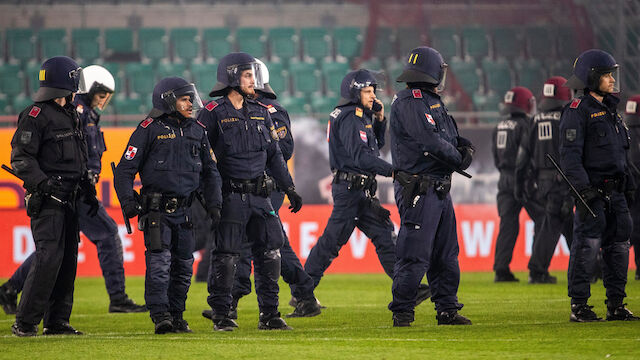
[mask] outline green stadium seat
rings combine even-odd
[[[18,114],[18,111],[14,111],[11,107],[7,98],[3,97],[0,97],[0,115],[13,115]]]
[[[474,106],[477,111],[498,111],[501,103],[503,99],[504,93],[499,93],[491,90],[488,94],[477,92],[472,95],[472,101]]]
[[[23,74],[20,69],[20,65],[14,64],[5,64],[0,66],[0,94],[4,94],[10,98],[26,93],[26,89],[24,83],[24,79]]]
[[[359,68],[372,70],[377,71],[383,70],[383,66],[381,61],[380,60],[380,59],[373,57],[375,58],[370,58],[364,61],[359,64]]]
[[[144,103],[140,97],[134,97],[116,96],[113,100],[113,105],[115,109],[115,113],[119,114],[128,115],[145,114],[151,110],[147,108]]]
[[[278,97],[279,96],[284,93],[289,93],[288,86],[288,76],[284,69],[283,64],[278,62],[266,62],[265,64],[269,70],[269,84],[272,88]]]
[[[143,28],[138,31],[138,39],[139,47],[141,51],[141,55],[153,61],[158,61],[167,57],[167,45],[165,39],[166,32],[164,28]]]
[[[39,31],[38,36],[39,41],[40,57],[43,59],[47,59],[56,56],[68,56],[69,54],[67,43],[66,30],[62,28],[58,28],[54,29],[43,29]]]
[[[215,64],[201,63],[197,64],[195,63],[191,65],[191,78],[196,87],[201,94],[201,98],[205,101],[208,97],[208,92],[212,89],[216,82],[217,65]]]
[[[293,80],[294,91],[309,94],[321,90],[320,82],[317,69],[316,69],[315,65],[307,62],[297,62],[290,64],[289,72]]]
[[[480,83],[480,77],[475,62],[471,61],[465,61],[455,56],[450,63],[450,70],[462,87],[467,94],[474,94],[479,87]]]
[[[376,32],[375,41],[375,47],[373,53],[376,57],[381,59],[385,59],[396,55],[395,44],[395,38],[392,29],[387,27],[378,27]]]
[[[173,77],[177,76],[179,77],[186,78],[186,64],[182,63],[161,63],[157,65],[156,73],[156,78],[159,80],[166,77]]]
[[[515,26],[508,27],[499,27],[492,30],[494,48],[497,56],[504,57],[511,59],[518,57],[522,52],[522,45],[520,30]]]
[[[332,55],[330,45],[328,41],[328,34],[326,28],[314,27],[310,28],[300,28],[300,36],[303,48],[303,55],[315,59],[321,59]]]
[[[424,44],[420,31],[418,27],[402,27],[397,29],[397,36],[396,36],[400,53],[403,56],[407,54],[413,49]]]
[[[318,97],[313,97],[311,101],[311,107],[312,113],[316,114],[319,120],[326,122],[328,121],[329,115],[335,108],[338,102],[338,96],[320,96]]]
[[[200,39],[198,35],[198,28],[173,28],[170,34],[173,52],[173,57],[189,63],[200,56]]]
[[[127,63],[125,66],[126,77],[129,82],[129,91],[142,96],[152,93],[155,85],[155,81],[153,69],[150,64],[132,63]]]
[[[301,96],[299,97],[283,97],[280,102],[280,103],[287,111],[290,115],[305,115],[309,113],[309,107],[306,97]]]
[[[34,94],[39,88],[39,72],[41,68],[41,63],[33,61],[26,64],[25,75],[27,82],[27,88],[30,94]]]
[[[108,28],[104,30],[105,42],[105,56],[110,56],[113,54],[129,54],[134,52],[133,39],[133,30],[128,28]]]
[[[558,57],[562,59],[575,59],[580,54],[580,50],[577,42],[577,38],[572,27],[562,27],[557,29],[555,33],[557,37],[558,41]]]
[[[24,95],[20,95],[13,98],[12,105],[13,113],[18,114],[32,104],[33,104],[33,100],[28,96]]]
[[[344,57],[350,60],[357,56],[359,56],[361,52],[362,37],[360,28],[356,27],[339,27],[334,29],[333,33],[333,37],[336,53],[336,55]]]
[[[8,55],[10,59],[15,59],[21,62],[26,62],[35,58],[34,35],[32,30],[27,28],[13,28],[15,29],[8,28],[6,31],[6,36]]]
[[[72,30],[72,41],[74,52],[74,60],[89,64],[94,63],[100,56],[100,46],[99,42],[100,30],[96,28],[76,28]]]
[[[541,93],[543,84],[546,79],[545,72],[540,62],[536,59],[532,59],[526,60],[520,59],[515,61],[514,65],[519,79],[517,83],[519,86],[523,86],[531,90],[536,96]]]
[[[396,82],[397,77],[402,73],[404,66],[404,61],[393,61],[388,64],[388,81],[392,86],[395,92],[399,91],[406,87],[406,83]]]
[[[551,76],[562,76],[568,79],[572,75],[574,59],[569,60],[565,60],[557,61],[551,64],[550,72]]]
[[[507,62],[503,59],[495,61],[485,57],[482,62],[482,67],[486,77],[487,81],[488,90],[492,90],[499,94],[502,94],[512,88],[512,82],[511,71]]]
[[[227,54],[231,52],[230,32],[228,28],[207,28],[203,30],[203,34],[204,42],[206,49],[205,57],[208,58],[219,59]]]
[[[271,57],[272,59],[276,58],[283,62],[289,62],[290,59],[299,57],[299,42],[293,27],[276,27],[271,29],[270,29],[268,38],[269,40]]]
[[[465,54],[474,58],[480,59],[489,55],[489,45],[486,31],[484,27],[474,26],[469,26],[462,29],[462,36],[463,46]]]
[[[322,65],[322,71],[324,78],[326,86],[327,92],[328,92],[334,95],[340,95],[340,86],[343,78],[349,71],[349,67],[348,63],[338,62],[323,62]]]
[[[455,27],[436,27],[431,29],[430,34],[430,38],[434,48],[438,50],[444,58],[446,63],[450,59],[459,54],[458,48],[457,31]]]
[[[244,28],[237,28],[235,35],[238,51],[245,52],[257,58],[264,58],[266,53],[265,50],[264,32],[262,28],[256,27],[248,27]]]
[[[524,32],[528,40],[529,48],[529,55],[534,58],[541,59],[545,59],[550,57],[553,55],[554,43],[550,33],[548,27],[544,26],[536,26],[526,29]]]

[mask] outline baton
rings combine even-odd
[[[126,228],[128,234],[132,234],[132,230],[129,218],[127,216],[122,204],[120,206]],[[115,177],[116,167],[114,162],[111,162],[111,167],[114,179],[114,188],[115,186]]]
[[[597,218],[596,214],[593,211],[586,202],[574,186],[566,176],[560,167],[551,155],[547,153],[546,156],[554,166],[558,172],[569,186],[572,191],[580,201],[582,205],[586,208],[593,217],[593,218]]]
[[[436,161],[443,165],[452,171],[453,171],[462,175],[468,178],[472,178],[472,176],[463,170],[461,170],[453,166],[447,162],[446,162],[435,155],[429,152],[424,152],[424,156],[426,157],[430,157]]]

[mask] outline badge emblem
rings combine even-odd
[[[365,131],[359,131],[360,137],[363,142],[367,143],[367,135]]]
[[[128,146],[126,151],[125,154],[125,159],[127,160],[131,160],[134,158],[136,154],[138,149],[136,147],[129,145],[131,146]]]
[[[436,124],[435,120],[433,118],[430,114],[426,113],[425,114],[425,115],[427,122],[433,126],[437,125]]]

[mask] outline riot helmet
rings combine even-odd
[[[263,84],[263,89],[255,89],[266,97],[272,99],[276,99],[277,96],[272,88],[269,84],[270,77],[268,68],[262,61],[256,58],[255,60],[258,65]]]
[[[435,86],[436,93],[444,90],[446,81],[446,74],[448,66],[444,61],[442,55],[435,49],[426,46],[422,46],[412,50],[409,55],[407,61],[404,66],[404,70],[396,80],[397,82],[414,83],[426,83]]]
[[[532,117],[536,112],[536,99],[530,90],[522,86],[518,86],[511,89],[505,93],[503,105],[504,106],[502,111],[504,115],[515,114],[524,114],[529,117]]]
[[[86,94],[89,101],[93,101],[95,95],[99,93],[106,93],[107,95],[106,100],[97,105],[100,110],[103,110],[109,102],[115,90],[115,80],[111,73],[105,68],[99,65],[91,65],[83,69],[83,77],[82,81],[84,90],[77,93],[82,94]]]
[[[254,57],[244,52],[229,53],[221,59],[217,69],[217,82],[209,94],[210,97],[219,96],[223,96],[227,94],[230,88],[235,90],[244,96],[248,96],[241,89],[241,78],[244,71],[251,70],[253,75],[254,85],[255,90],[264,90],[264,83],[261,71],[261,68]]]
[[[559,76],[555,76],[546,80],[543,87],[542,99],[539,105],[539,110],[543,112],[561,108],[567,104],[572,99],[572,93],[571,89],[565,86],[566,80],[564,77]]]
[[[203,108],[203,104],[200,98],[198,91],[193,83],[188,83],[185,79],[178,77],[167,77],[159,81],[154,88],[152,98],[153,108],[148,117],[154,118],[164,114],[181,114],[185,117],[188,117],[181,113],[190,109],[180,108],[178,101],[183,96],[188,95],[191,103],[191,114],[189,117],[195,118],[198,111]]]
[[[597,49],[592,49],[584,52],[575,60],[573,68],[573,74],[564,85],[572,89],[580,90],[587,89],[599,95],[603,96],[609,93],[600,90],[600,80],[602,76],[610,73],[615,80],[612,93],[616,93],[620,92],[620,87],[619,83],[620,79],[619,71],[619,67],[612,55],[604,51]]]
[[[378,85],[378,81],[374,72],[366,69],[360,69],[355,71],[350,72],[343,78],[340,89],[340,98],[337,106],[343,106],[349,104],[361,104],[361,90],[369,86],[373,86],[375,92]]]
[[[82,75],[82,68],[71,58],[64,56],[57,56],[49,59],[44,62],[39,72],[39,88],[33,96],[33,100],[37,102],[47,101],[52,99],[66,97],[76,92],[85,90],[83,86],[84,81],[81,81]]]

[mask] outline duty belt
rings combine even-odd
[[[594,186],[604,194],[608,195],[615,191],[623,192],[626,184],[624,177],[615,177],[611,178],[606,178],[601,181]]]
[[[252,194],[260,196],[268,197],[272,191],[276,190],[276,184],[271,178],[265,175],[254,179],[232,179],[228,180],[223,183],[223,191],[228,192],[244,194]]]
[[[146,193],[142,195],[143,209],[145,212],[154,211],[158,211],[172,214],[180,208],[192,206],[191,205],[196,192],[187,197],[181,197],[169,196],[158,193]]]
[[[358,190],[369,190],[373,193],[375,193],[375,188],[377,187],[377,183],[374,176],[371,176],[348,172],[337,170],[334,175],[334,182],[339,183],[345,181],[349,183],[348,188],[349,190],[353,189]]]

